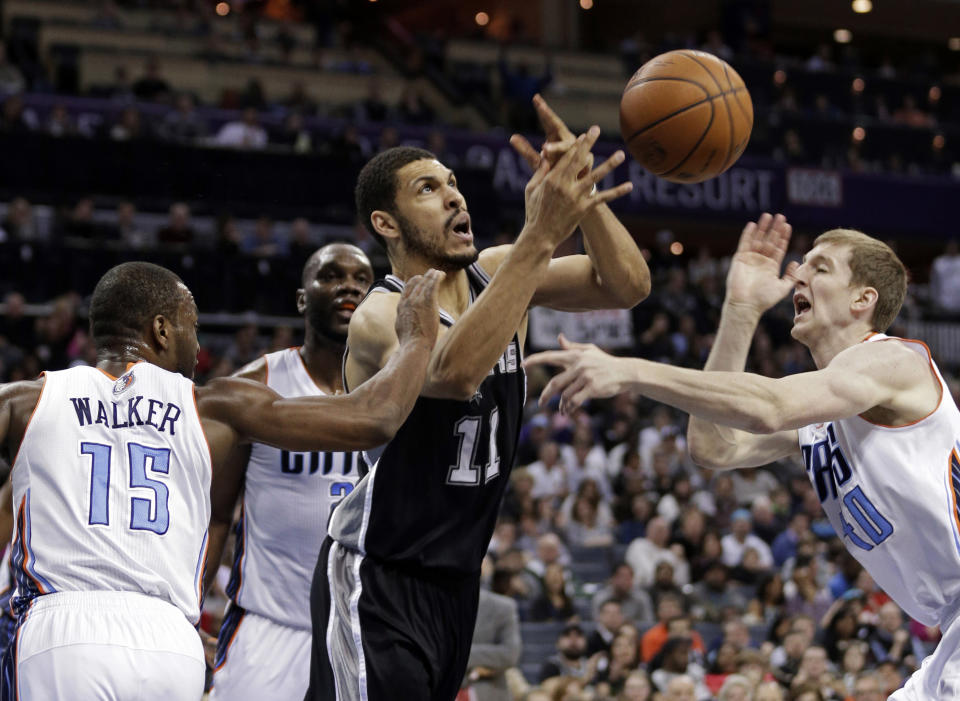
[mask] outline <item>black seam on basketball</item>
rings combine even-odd
[[[688,53],[681,54],[701,67],[713,80],[717,87],[723,97],[724,106],[728,115],[728,123],[729,129],[728,148],[727,153],[722,162],[722,168],[717,172],[724,172],[729,166],[729,161],[733,155],[734,137],[734,126],[732,118],[732,112],[727,101],[725,92],[721,83],[712,73],[707,66],[693,55]]]
[[[712,99],[709,103],[711,107],[711,113],[709,121],[700,138],[683,159],[672,168],[656,175],[661,177],[669,175],[681,168],[697,150],[711,129],[714,120],[715,110]]]
[[[740,102],[738,97],[734,93],[734,99],[735,103],[742,113],[745,118],[749,121],[752,129],[752,117],[748,115],[746,110]],[[727,69],[727,66],[724,62],[723,67],[725,77],[726,77],[729,88],[735,93],[738,91],[734,88]]]
[[[699,101],[690,104],[677,111],[663,117],[647,125],[623,140],[628,143],[641,134],[654,127],[693,108],[729,94],[725,92],[709,96]]]
[[[658,77],[643,78],[633,83],[628,84],[623,91],[623,95],[634,88],[647,82],[664,81],[670,80],[671,81],[685,82],[698,86],[707,96],[711,92],[699,82],[691,79],[676,77]]]

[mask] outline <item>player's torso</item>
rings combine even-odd
[[[238,525],[234,565],[228,592],[240,606],[276,621],[296,627],[309,628],[309,592],[312,574],[332,510],[353,488],[359,476],[359,454],[351,452],[321,452],[293,453],[261,444],[253,444],[246,471],[241,521]],[[267,354],[267,385],[284,397],[324,395],[307,372],[296,348]]]
[[[894,428],[877,425],[858,417],[804,427],[799,432],[801,449],[807,473],[831,523],[851,553],[866,567],[875,580],[910,615],[928,624],[953,615],[960,604],[960,476],[960,414],[937,371],[943,389],[940,404],[932,414],[908,426]]]
[[[366,454],[366,463],[374,466],[340,507],[331,524],[331,535],[343,544],[382,560],[419,568],[468,573],[477,571],[486,549],[514,459],[526,389],[519,340],[515,334],[471,400],[461,401],[421,397],[395,437],[382,450]],[[473,266],[469,271],[472,297],[479,295],[488,280],[482,271]],[[454,322],[448,314],[441,313],[441,322],[448,326]]]
[[[55,591],[132,591],[154,596],[178,606],[192,622],[199,616],[200,581],[210,513],[209,491],[211,471],[210,454],[197,413],[192,381],[148,363],[137,363],[117,380],[89,366],[46,373],[43,390],[14,463],[12,478],[16,524],[13,558],[18,581],[17,603],[22,609],[34,596]]]

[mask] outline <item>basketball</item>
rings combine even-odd
[[[692,50],[677,50],[664,53],[648,61],[631,77],[622,94],[620,105],[620,128],[627,150],[642,166],[658,176],[676,183],[696,183],[715,177],[729,168],[740,156],[748,143],[753,123],[753,107],[749,93],[742,79],[728,63],[709,53]]]

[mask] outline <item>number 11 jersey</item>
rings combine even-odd
[[[412,569],[459,575],[478,572],[490,540],[515,456],[526,389],[519,338],[514,335],[471,399],[464,401],[420,397],[406,421],[380,454],[368,453],[364,459],[372,466],[351,494],[343,499],[331,520],[330,535],[336,541],[373,559]],[[475,263],[467,269],[472,303],[489,283],[489,276]],[[403,282],[393,275],[375,283],[368,294],[403,291]],[[454,323],[453,317],[441,310],[441,322],[448,327]]]
[[[211,457],[196,407],[193,381],[144,361],[130,366],[122,376],[114,379],[99,369],[85,366],[45,373],[44,386],[16,456],[11,473],[16,521],[12,557],[17,580],[15,607],[21,614],[37,596],[59,591],[128,591],[154,596],[178,607],[192,624],[198,620],[210,508]]]

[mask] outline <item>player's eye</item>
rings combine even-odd
[[[433,191],[433,186],[429,184],[423,184],[420,188],[419,192],[423,193],[427,193]]]

